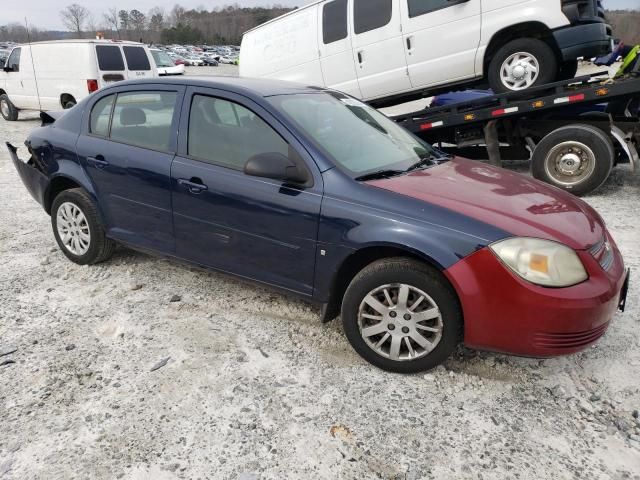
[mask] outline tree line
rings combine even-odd
[[[147,43],[212,44],[240,44],[243,32],[293,9],[276,4],[271,7],[241,7],[237,4],[208,10],[203,7],[195,9],[188,9],[176,4],[169,12],[159,7],[155,7],[145,13],[138,9],[127,10],[110,7],[99,15],[94,15],[89,9],[75,2],[61,10],[60,15],[62,23],[68,32],[48,31],[29,25],[29,32],[23,24],[12,23],[0,27],[0,41],[14,41],[20,43],[30,41],[37,41],[64,38],[94,38],[97,33],[102,33],[105,38],[140,41]]]
[[[607,20],[613,28],[613,35],[622,41],[627,45],[636,45],[640,44],[640,10],[614,10],[606,12]]]

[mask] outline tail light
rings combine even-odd
[[[92,93],[98,90],[99,89],[98,80],[94,79],[88,79],[87,82],[87,88],[89,93]]]

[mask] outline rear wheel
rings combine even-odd
[[[573,60],[571,61],[567,61],[560,64],[557,79],[560,80],[567,80],[575,78],[578,68],[578,60]]]
[[[584,124],[576,124],[562,127],[555,130],[542,139],[533,152],[531,165],[533,177],[577,195],[583,195],[595,190],[605,182],[613,168],[614,158],[614,150],[612,142],[607,135],[597,128]]]
[[[495,93],[523,90],[535,86],[553,82],[557,75],[557,62],[554,52],[548,44],[541,40],[534,38],[521,38],[509,42],[497,50],[489,64],[488,79],[490,86]]]
[[[18,118],[18,111],[16,107],[12,104],[7,94],[2,94],[0,97],[0,113],[6,121],[16,121]]]
[[[53,201],[51,212],[51,219],[54,235],[59,246],[65,255],[74,262],[82,265],[99,263],[108,259],[115,249],[115,242],[107,238],[103,228],[96,208],[91,198],[80,188],[62,191]]]
[[[352,346],[365,360],[382,369],[402,373],[412,373],[434,368],[448,357],[462,338],[462,314],[456,294],[438,271],[423,263],[405,258],[392,258],[374,262],[362,270],[352,281],[345,294],[342,306],[342,317],[345,333]]]

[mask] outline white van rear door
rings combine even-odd
[[[405,0],[352,0],[353,10],[353,52],[362,98],[368,100],[406,91],[411,89],[411,84],[407,72],[407,63],[405,57],[400,18],[400,2]]]
[[[108,84],[119,81],[125,80],[127,76],[124,60],[121,49],[119,45],[104,45],[100,44],[95,46],[96,51],[99,75],[98,82],[100,87],[103,87]]]
[[[320,60],[325,86],[339,90],[356,97],[361,98],[361,94],[353,56],[350,29],[351,17],[348,0],[332,0],[320,6],[321,11],[318,16],[318,25]]]
[[[146,49],[142,46],[132,45],[123,45],[122,48],[126,61],[127,67],[127,72],[126,74],[128,79],[147,78],[156,76],[152,67],[152,62],[150,59]]]
[[[402,20],[404,44],[411,82],[414,87],[442,84],[475,76],[475,58],[480,40],[481,24],[481,0],[431,0],[427,2],[420,0],[402,0]]]

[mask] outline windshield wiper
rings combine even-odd
[[[388,169],[383,169],[360,176],[355,178],[356,181],[365,181],[369,180],[389,178],[395,176],[405,173],[405,171]]]
[[[407,172],[413,171],[424,167],[431,166],[435,166],[445,161],[447,161],[454,157],[446,154],[439,155],[441,156],[430,155],[424,158],[410,166],[406,171]]]

